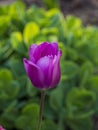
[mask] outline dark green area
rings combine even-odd
[[[20,2],[16,2],[11,5],[8,5],[4,7],[0,6],[0,124],[4,126],[8,130],[36,130],[38,120],[39,106],[40,95],[40,91],[33,87],[28,78],[25,72],[23,64],[23,58],[28,56],[28,50],[29,46],[33,43],[40,43],[44,41],[52,42],[54,41],[58,41],[59,47],[62,49],[63,53],[61,61],[61,70],[62,74],[61,76],[61,80],[57,88],[55,88],[46,92],[46,97],[44,113],[44,118],[41,130],[68,130],[70,127],[70,130],[94,130],[93,125],[93,115],[98,114],[98,28],[89,26],[87,27],[83,27],[81,20],[73,16],[69,16],[65,19],[62,13],[57,9],[53,9],[46,11],[44,9],[33,6],[26,10],[26,8],[24,4]]]

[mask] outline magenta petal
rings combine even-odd
[[[26,59],[23,59],[24,65],[27,73],[33,85],[38,88],[43,88],[44,86],[43,82],[44,84],[43,80],[44,82],[44,77],[42,71],[41,72],[40,68],[30,61]]]
[[[60,77],[61,73],[60,75],[61,71],[60,73],[60,58],[61,56],[60,51],[57,56],[54,57],[53,66],[52,80],[50,87],[54,87],[59,83]]]
[[[53,57],[46,56],[41,58],[40,58],[38,62],[37,61],[37,66],[39,66],[39,69],[40,67],[43,73],[45,81],[44,79],[44,81],[46,86],[44,87],[48,87],[51,83],[52,75],[51,76],[52,70],[52,65]]]
[[[39,67],[42,71],[45,76],[47,75],[49,64],[49,59],[46,55],[45,57],[40,58],[37,63],[37,67],[38,65]]]
[[[54,49],[56,54],[57,54],[58,50],[58,43],[56,42],[51,42],[50,44],[52,45]]]
[[[48,42],[43,42],[42,44],[38,45],[35,49],[33,53],[33,55],[31,55],[32,53],[31,51],[30,55],[33,57],[34,57],[34,58],[37,62],[39,58],[40,59],[42,57],[42,53],[45,49],[48,44]]]
[[[6,130],[1,126],[0,126],[0,130]]]
[[[44,50],[43,49],[42,56],[48,55],[46,56],[50,55],[54,55],[52,56],[57,55],[58,51],[58,44],[56,43],[48,43],[48,44]]]
[[[29,49],[29,56],[31,61],[34,62],[35,62],[35,60],[34,56],[33,56],[38,46],[37,44],[32,44]]]

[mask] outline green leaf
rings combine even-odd
[[[11,34],[11,38],[10,38],[12,46],[17,52],[21,54],[25,54],[26,50],[25,46],[23,42],[22,35],[20,32],[14,32]]]
[[[73,30],[78,28],[82,26],[81,20],[80,19],[70,15],[66,18],[65,24],[66,26],[66,28],[71,29]],[[69,31],[70,31],[70,30],[69,29]]]
[[[93,126],[92,119],[90,118],[84,118],[86,119],[81,119],[75,120],[77,119],[71,119],[67,120],[67,122],[72,130],[93,130]]]
[[[26,18],[24,19],[28,22],[32,21],[36,23],[42,27],[43,26],[47,23],[46,16],[46,11],[42,8],[38,9],[40,8],[35,5],[34,5],[32,6],[28,9],[26,13]],[[35,12],[36,12],[36,13],[35,14]],[[32,16],[33,16],[33,17],[32,18]],[[40,19],[40,20],[39,21],[39,19]]]
[[[93,72],[93,66],[91,62],[86,62],[81,66],[79,74],[80,83],[80,86],[85,86],[85,84],[90,77],[92,76]]]
[[[0,16],[0,35],[1,37],[3,33],[4,34],[6,31],[10,23],[10,17],[6,15],[4,16]]]
[[[68,118],[79,119],[85,118],[90,116],[96,111],[94,110],[96,98],[95,94],[91,91],[89,91],[85,89],[81,88],[83,89],[79,88],[74,88],[68,93],[66,101]]]
[[[68,46],[66,50],[67,52],[67,58],[71,60],[72,61],[76,61],[79,57],[79,56],[76,50],[72,48],[68,48]]]
[[[62,88],[59,87],[57,88],[50,93],[50,104],[52,108],[56,111],[60,110],[62,107],[63,102],[62,104],[63,97],[63,93]]]
[[[34,37],[38,35],[40,30],[38,25],[37,24],[33,22],[30,22],[25,26],[23,34],[24,40],[28,47],[32,42]]]
[[[38,91],[37,90],[32,84],[30,80],[28,80],[27,85],[27,92],[30,97],[34,97],[37,93]]]
[[[52,27],[50,28],[46,28],[42,29],[42,34],[47,35],[51,34],[51,35],[55,34],[56,36],[58,33],[58,29],[56,27]]]
[[[24,68],[23,63],[18,60],[16,60],[12,58],[12,60],[9,60],[8,66],[9,66],[12,72],[14,77],[18,79],[22,76],[23,76],[25,72]]]
[[[39,106],[36,104],[28,104],[23,108],[22,113],[22,115],[16,120],[16,124],[15,122],[17,128],[20,129],[24,130],[24,129],[28,130],[37,129],[38,118],[39,114]]]
[[[12,74],[10,71],[11,70],[5,69],[1,69],[0,72],[0,79],[1,83],[0,81],[1,85],[3,83],[6,85],[10,83],[13,79]]]
[[[19,20],[23,19],[25,12],[25,6],[23,2],[17,1],[15,2],[14,3],[10,5],[10,7],[8,11],[10,16],[15,19],[21,19]]]
[[[78,65],[71,61],[64,61],[61,65],[63,72],[62,70],[62,75],[66,76],[66,79],[70,79],[77,75],[77,74],[79,70],[79,69]]]
[[[96,109],[96,114],[98,114],[98,76],[93,76],[89,78],[85,86],[85,88],[95,93],[96,97],[96,104],[95,111]]]
[[[43,0],[43,2],[48,9],[55,8],[59,8],[59,0]]]
[[[23,108],[22,113],[23,115],[28,116],[30,117],[28,118],[37,119],[38,119],[39,115],[39,105],[32,103],[34,104],[29,104]]]
[[[50,120],[47,120],[43,122],[42,125],[41,130],[57,130],[57,125]]]
[[[9,87],[6,87],[5,91],[8,96],[9,99],[13,99],[17,97],[20,89],[19,87],[19,83],[15,81],[13,81],[7,86]]]

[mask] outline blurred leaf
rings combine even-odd
[[[70,119],[67,121],[71,129],[72,127],[72,130],[93,130],[93,126],[92,119],[90,118],[86,118],[82,119],[78,120],[80,119],[76,120],[77,119]]]
[[[65,22],[66,26],[65,24],[66,28],[70,29],[74,29],[73,30],[78,28],[82,26],[82,24],[80,19],[73,16],[69,15],[66,20]],[[69,31],[70,31],[70,30],[69,29]]]
[[[91,62],[86,62],[81,66],[79,74],[79,78],[81,82],[80,81],[80,86],[84,86],[87,81],[89,78],[93,73],[93,66]]]
[[[23,116],[24,115],[29,116],[29,119],[31,117],[33,119],[38,119],[39,115],[39,105],[35,104],[30,104],[26,106],[25,106],[22,111]],[[31,114],[32,112],[32,116]]]
[[[42,125],[41,130],[57,130],[57,125],[55,124],[50,120],[45,120],[47,121],[44,121]]]
[[[41,26],[43,26],[46,22],[46,11],[42,8],[38,9],[40,8],[34,5],[32,5],[26,12],[26,16],[25,20],[28,22],[32,21],[36,23]],[[36,13],[35,14],[35,12],[36,12]],[[33,17],[32,18],[32,16],[33,16]],[[39,19],[40,19],[40,20],[39,21]]]
[[[79,56],[76,50],[72,48],[68,48],[66,49],[67,53],[67,58],[73,61],[76,61],[79,57]]]
[[[6,15],[4,16],[0,16],[0,36],[5,33],[9,25],[10,21],[10,17]]]
[[[26,50],[25,46],[23,42],[22,35],[20,32],[14,32],[11,34],[11,38],[10,38],[12,46],[15,50],[21,54],[25,54]]]
[[[13,76],[17,78],[17,79],[21,77],[19,76],[23,76],[25,71],[24,68],[23,63],[18,60],[12,59],[13,60],[9,60],[8,66],[9,66],[13,74]]]
[[[37,94],[37,90],[32,84],[30,80],[28,80],[27,85],[27,92],[30,97],[32,97],[36,95]]]
[[[94,109],[95,105],[96,98],[95,94],[91,91],[89,91],[85,89],[81,88],[83,89],[79,88],[73,88],[69,93],[67,96],[66,103],[68,111],[67,114],[68,118],[79,119],[86,118],[92,115],[95,111]]]
[[[1,69],[0,72],[0,79],[1,83],[0,81],[1,85],[3,82],[6,86],[7,85],[13,80],[12,73],[11,74],[10,70],[6,69]]]
[[[63,98],[63,93],[62,88],[59,87],[57,88],[50,93],[50,104],[52,108],[56,111],[57,111],[62,108],[62,106],[63,102],[62,104]],[[57,97],[57,95],[58,95],[58,96]]]
[[[98,76],[93,76],[89,78],[85,86],[86,89],[90,90],[95,93],[96,97],[96,104],[95,111],[96,109],[96,114],[98,114]]]
[[[52,34],[50,35],[54,34],[58,34],[58,29],[56,28],[44,28],[42,31],[42,33],[45,35],[47,35]]]
[[[10,5],[10,7],[8,11],[9,11],[9,15],[13,18],[18,19],[23,19],[25,11],[25,6],[23,2],[19,1],[15,1],[14,3]]]
[[[25,26],[23,34],[24,40],[28,47],[32,42],[34,37],[37,36],[40,30],[38,25],[37,24],[33,22],[30,22]]]
[[[37,124],[39,112],[39,106],[36,104],[28,104],[28,105],[24,107],[22,111],[22,115],[16,120],[16,127],[19,129],[25,130],[29,130],[36,129],[37,128]]]
[[[59,0],[43,0],[43,2],[48,9],[55,8],[59,8]]]
[[[71,61],[67,61],[63,62],[63,64],[61,66],[63,71],[62,74],[62,75],[66,76],[66,79],[69,79],[74,77],[75,75],[76,77],[77,72],[78,74],[79,69],[78,65]]]

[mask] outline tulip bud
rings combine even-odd
[[[58,44],[53,42],[52,43],[44,42],[43,43],[39,45],[35,44],[32,44],[29,50],[29,59],[28,61],[25,57],[23,60],[25,69],[28,76],[34,86],[41,89],[47,89],[55,87],[58,83],[59,83],[61,74],[60,71],[60,59],[62,54],[61,50],[58,49]]]

